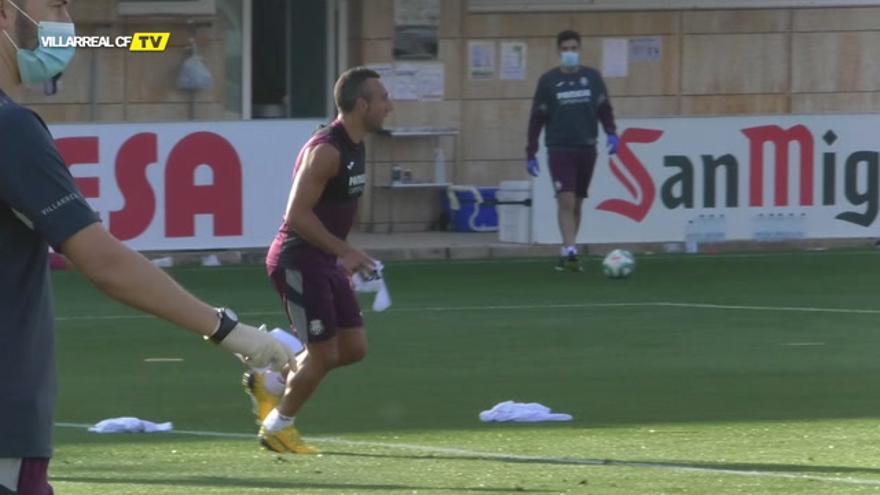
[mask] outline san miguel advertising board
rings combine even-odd
[[[617,156],[600,155],[585,207],[579,242],[640,242],[681,241],[691,237],[700,241],[746,240],[782,240],[796,238],[865,238],[880,235],[877,222],[880,199],[880,133],[880,115],[808,115],[777,117],[728,117],[622,120],[620,124],[621,145]],[[532,239],[536,242],[550,243],[559,241],[552,184],[544,168],[533,186]]]

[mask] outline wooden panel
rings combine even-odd
[[[438,33],[440,38],[456,38],[461,36],[463,29],[462,20],[462,4],[464,0],[442,0],[441,3]]]
[[[788,29],[790,11],[778,9],[765,9],[763,10],[712,10],[708,11],[696,10],[683,12],[683,28],[685,33],[751,33],[784,32]]]
[[[89,0],[73,2],[68,7],[71,18],[77,23],[108,22],[117,18],[117,0]]]
[[[798,31],[830,31],[853,30],[877,30],[880,26],[880,7],[868,7],[864,8],[835,8],[813,9],[797,9],[793,11],[793,30]]]
[[[363,16],[361,26],[364,39],[390,39],[393,35],[394,11],[394,5],[393,0],[369,0],[362,10]]]
[[[367,64],[376,64],[391,63],[393,60],[393,55],[392,42],[389,40],[368,40],[363,42],[362,47],[362,63]]]
[[[771,93],[786,91],[787,71],[786,53],[787,47],[785,34],[733,34],[731,35],[690,35],[685,37],[683,59],[683,94],[707,95],[712,94]]]
[[[598,35],[606,36],[641,35],[673,34],[678,32],[678,13],[667,11],[648,11],[645,12],[580,13],[572,15],[573,23],[572,28],[577,31],[583,36],[594,36]]]
[[[620,97],[612,95],[611,102],[617,119],[624,118],[677,115],[678,111],[678,98],[674,96],[656,97],[636,97],[626,96]]]
[[[402,127],[415,126],[438,127],[451,127],[458,128],[460,124],[460,101],[432,101],[428,102],[414,101],[396,101],[392,112],[386,120],[385,127]]]
[[[97,50],[93,52],[97,57],[97,67],[98,73],[97,80],[98,88],[96,93],[99,102],[103,103],[122,102],[124,98],[124,85],[120,81],[124,81],[125,67],[125,61],[127,52],[123,50]],[[217,84],[222,84],[222,81],[218,81]]]
[[[476,14],[468,15],[465,20],[465,35],[470,38],[503,37],[515,37],[556,36],[560,31],[572,28],[572,15],[557,13],[555,14]]]
[[[846,93],[797,94],[792,96],[792,113],[871,113],[880,112],[880,92]]]
[[[724,95],[720,96],[690,96],[682,98],[682,115],[733,115],[756,114],[774,114],[787,113],[787,97],[783,95]]]
[[[654,62],[645,61],[635,62],[630,62],[628,76],[624,78],[605,78],[607,86],[611,95],[633,96],[638,95],[674,95],[678,93],[679,81],[679,42],[677,36],[665,36],[661,38],[662,52],[661,60]],[[597,64],[597,68],[602,66]]]
[[[869,91],[880,90],[880,53],[877,49],[880,44],[880,31],[872,32],[855,32],[795,34],[793,46],[793,67],[792,84],[794,92],[832,92]]]
[[[124,120],[123,115],[123,107],[119,104],[100,104],[96,106],[96,113],[94,121],[91,118],[91,112],[90,105],[74,104],[33,104],[27,106],[36,112],[48,123],[91,122],[120,122]]]
[[[501,181],[510,180],[526,180],[530,178],[525,169],[525,158],[518,160],[489,160],[467,161],[462,163],[461,171],[456,177],[457,182],[463,184],[470,184],[480,186],[492,186],[497,187]]]
[[[156,102],[187,102],[190,98],[189,93],[176,89],[176,81],[181,64],[189,55],[189,50],[182,47],[173,47],[161,53],[139,52],[126,52],[126,95],[129,102],[137,103]],[[223,75],[223,47],[218,44],[208,44],[200,49],[200,53],[214,78],[214,89],[197,94],[197,101],[222,101],[224,88]]]
[[[462,126],[466,131],[462,137],[462,160],[520,159],[524,156],[527,137],[528,116],[531,104],[530,100],[520,99],[518,100],[490,100],[468,101],[462,110]]]
[[[462,73],[464,65],[461,61],[461,44],[460,40],[446,39],[439,40],[438,55],[439,61],[444,64],[444,99],[457,99],[461,97],[462,93]]]
[[[144,103],[142,104],[129,104],[125,106],[125,112],[124,119],[128,122],[155,122],[184,121],[189,119],[189,104],[185,103]]]
[[[217,17],[207,18],[208,25],[200,25],[195,28],[179,22],[157,21],[144,20],[137,18],[130,18],[122,23],[113,26],[113,33],[123,35],[130,35],[136,32],[147,32],[164,31],[171,32],[167,47],[190,47],[190,40],[194,39],[200,49],[214,41],[222,41],[225,37],[223,22]]]
[[[436,136],[401,137],[372,136],[367,145],[371,162],[378,163],[382,162],[397,163],[401,165],[420,162],[434,164],[435,148],[442,148],[447,161],[447,166],[451,167],[457,153],[456,144],[460,143],[460,139],[456,136]]]

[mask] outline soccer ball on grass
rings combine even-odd
[[[619,249],[615,249],[606,255],[602,263],[603,273],[610,278],[615,279],[621,279],[629,277],[635,271],[635,259],[630,251]]]

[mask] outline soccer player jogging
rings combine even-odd
[[[244,358],[250,365],[277,368],[295,363],[295,356],[265,332],[237,321],[231,312],[214,308],[194,297],[138,253],[132,251],[108,233],[76,187],[43,121],[33,112],[15,103],[6,92],[19,92],[23,84],[54,83],[74,55],[73,48],[52,48],[39,45],[38,36],[71,36],[74,30],[63,0],[0,0],[0,165],[0,314],[4,315],[0,330],[0,495],[52,495],[46,472],[52,453],[52,429],[57,385],[54,350],[54,323],[48,261],[49,246],[67,256],[75,267],[101,291],[121,302],[157,316],[211,340]]]
[[[528,128],[528,143],[526,149],[528,173],[534,177],[539,175],[540,167],[537,159],[538,141],[542,128],[546,126],[545,141],[551,177],[556,192],[558,221],[563,243],[557,270],[581,271],[576,241],[581,219],[583,199],[587,196],[597,157],[596,148],[598,130],[597,119],[601,122],[606,135],[609,154],[616,154],[618,143],[613,113],[606,87],[601,75],[596,69],[579,64],[580,36],[576,31],[566,30],[557,35],[557,45],[560,55],[561,65],[543,74],[539,80],[534,97]]]
[[[346,238],[354,222],[359,199],[365,187],[365,147],[362,139],[369,133],[379,131],[392,106],[388,93],[374,71],[359,66],[344,72],[335,83],[334,95],[339,114],[335,121],[319,130],[304,146],[297,157],[293,173],[293,182],[282,223],[267,256],[267,271],[280,295],[290,322],[307,348],[300,368],[286,377],[286,389],[280,399],[271,389],[274,385],[265,373],[248,373],[244,383],[255,404],[255,410],[261,423],[259,438],[264,447],[277,452],[314,453],[315,449],[302,441],[294,425],[294,418],[331,370],[361,361],[368,351],[362,316],[350,279],[354,272],[369,272],[375,269],[375,263],[367,254],[347,244]]]

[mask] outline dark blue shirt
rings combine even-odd
[[[602,121],[606,134],[613,134],[616,130],[606,85],[599,71],[590,67],[580,66],[575,72],[564,72],[558,67],[543,74],[539,80],[533,100],[529,132],[529,143],[526,151],[531,157],[537,149],[537,141],[541,126],[546,125],[545,146],[552,149],[578,149],[597,145],[598,121]]]
[[[51,289],[48,267],[48,245],[57,249],[64,241],[99,219],[75,187],[73,179],[54,145],[54,141],[42,120],[33,112],[16,104],[0,91],[0,313],[3,317],[0,326],[0,457],[50,457],[52,450],[51,436],[57,384],[54,357],[54,330]]]

